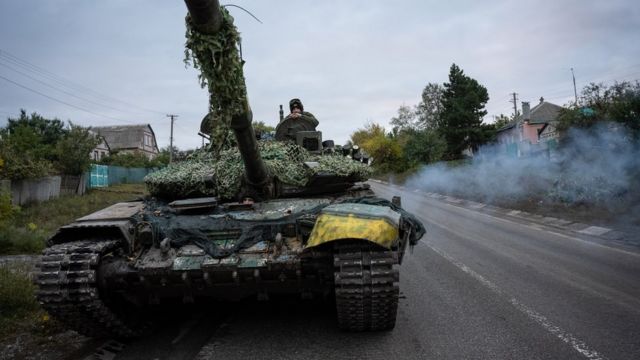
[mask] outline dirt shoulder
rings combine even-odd
[[[145,194],[144,185],[138,184],[126,184],[98,190],[93,190],[83,196],[69,196],[23,207],[12,218],[5,222],[0,233],[0,257],[0,360],[9,359],[30,359],[45,360],[77,358],[86,352],[86,348],[91,348],[93,340],[67,329],[41,309],[35,297],[36,286],[32,283],[32,277],[39,259],[39,251],[44,248],[45,239],[53,233],[60,226],[73,221],[77,218],[119,202],[133,200]]]

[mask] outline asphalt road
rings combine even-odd
[[[165,321],[146,337],[102,358],[131,359],[452,359],[640,359],[640,252],[609,246],[596,239],[570,232],[464,208],[412,192],[402,194],[399,189],[380,184],[372,184],[378,195],[387,198],[397,194],[402,195],[403,207],[417,215],[428,229],[428,233],[405,259],[401,269],[401,299],[396,327],[392,332],[356,334],[337,331],[333,309],[323,301],[301,301],[285,298],[266,303],[248,302],[231,305],[218,304],[168,313]]]

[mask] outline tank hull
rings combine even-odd
[[[132,337],[140,334],[135,310],[166,301],[189,303],[208,299],[236,301],[249,297],[265,300],[276,294],[291,294],[305,298],[320,297],[336,299],[339,328],[352,331],[381,330],[393,328],[398,298],[398,267],[411,234],[397,209],[387,202],[387,206],[372,201],[372,194],[366,185],[360,185],[338,196],[272,200],[258,203],[235,203],[217,204],[214,199],[190,199],[167,204],[152,200],[116,204],[63,227],[50,239],[35,280],[39,287],[38,298],[46,310],[73,329],[90,336]]]

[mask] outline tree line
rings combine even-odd
[[[6,127],[0,128],[0,179],[18,180],[43,177],[54,174],[79,175],[88,170],[94,161],[90,158],[90,154],[101,141],[100,137],[88,128],[77,125],[70,121],[66,123],[56,118],[48,119],[34,112],[29,116],[25,110],[21,110],[19,116],[15,118],[8,118]],[[164,166],[168,161],[168,148],[164,150],[156,159],[152,160],[141,154],[114,153],[102,159],[101,163],[105,164],[132,167],[157,167]]]
[[[464,158],[466,153],[476,151],[481,145],[491,141],[495,138],[497,128],[495,124],[485,124],[482,118],[487,114],[485,106],[489,99],[488,90],[476,80],[466,75],[462,69],[455,64],[451,64],[447,83],[428,83],[422,91],[420,103],[414,106],[400,105],[397,115],[391,119],[392,130],[388,131],[378,123],[368,123],[364,128],[356,130],[351,136],[351,142],[363,148],[374,159],[373,164],[379,172],[401,172],[415,167],[421,164],[426,164],[443,160],[456,160]]]
[[[488,90],[474,79],[468,76],[455,64],[451,64],[447,83],[428,83],[422,91],[420,103],[414,106],[400,105],[397,115],[390,120],[392,128],[389,132],[380,124],[373,122],[368,124],[352,133],[350,141],[364,149],[370,156],[377,171],[382,173],[407,171],[421,165],[441,161],[459,160],[476,151],[480,146],[496,141],[497,131],[513,120],[519,113],[509,116],[500,114],[492,124],[485,123],[482,118],[487,114],[485,106],[489,99]],[[640,138],[640,81],[630,82],[625,81],[608,85],[591,83],[583,88],[578,102],[565,105],[557,118],[556,127],[562,134],[571,128],[591,129],[596,131],[602,127],[595,126],[603,123],[618,124],[628,132],[630,139],[637,142]]]
[[[619,124],[628,131],[629,138],[635,141],[640,140],[640,82],[623,81],[607,86],[601,83],[591,83],[583,88],[577,103],[571,104],[562,109],[558,118],[558,130],[565,131],[570,128],[595,129],[598,124],[604,123]]]

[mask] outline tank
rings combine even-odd
[[[37,297],[45,310],[68,327],[85,335],[127,338],[140,335],[144,321],[139,315],[156,304],[182,302],[186,303],[219,300],[235,301],[252,297],[266,301],[274,294],[286,294],[303,298],[324,297],[336,302],[337,326],[346,331],[379,331],[392,329],[395,324],[399,295],[399,268],[407,247],[415,244],[425,232],[421,222],[401,208],[399,196],[390,201],[376,197],[365,181],[370,172],[365,164],[334,150],[332,141],[322,141],[322,134],[309,124],[283,119],[278,125],[274,142],[258,140],[253,129],[249,104],[245,92],[226,109],[221,105],[210,107],[215,111],[209,116],[228,124],[234,144],[216,153],[208,149],[185,163],[176,163],[146,179],[151,195],[143,199],[115,204],[62,227],[47,241],[34,281],[38,286]],[[186,0],[193,36],[217,35],[232,20],[216,0]]]

